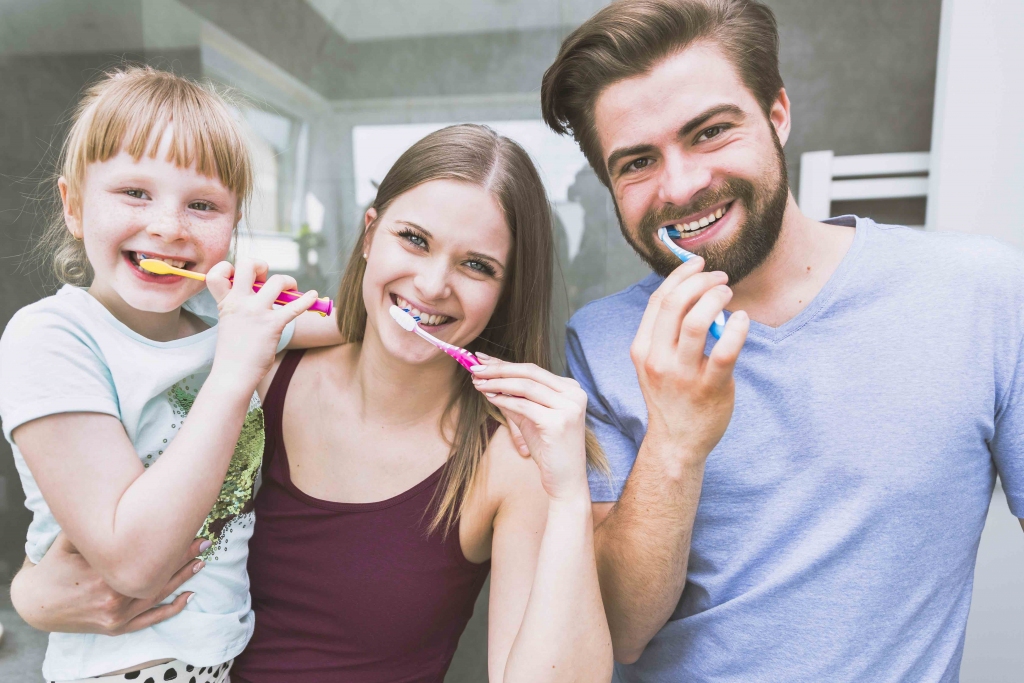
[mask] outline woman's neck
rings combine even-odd
[[[456,373],[460,370],[457,364],[442,355],[430,363],[413,365],[402,362],[386,351],[372,327],[367,325],[366,333],[355,358],[353,379],[356,385],[364,419],[389,426],[409,426],[426,423],[435,424],[447,405],[455,389]]]

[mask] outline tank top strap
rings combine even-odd
[[[305,349],[295,349],[287,352],[281,362],[267,392],[263,405],[266,438],[263,463],[264,469],[269,465],[277,448],[279,442],[282,438],[283,409],[289,385],[297,367],[305,352]]]

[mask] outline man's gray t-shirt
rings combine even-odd
[[[636,664],[616,667],[625,682],[854,682],[957,682],[970,603],[976,554],[996,475],[1000,475],[1012,513],[1024,518],[1024,370],[1020,353],[1024,330],[1024,259],[1015,251],[990,239],[879,225],[867,219],[846,217],[832,221],[857,227],[851,249],[820,293],[799,315],[776,329],[754,322],[736,369],[736,406],[729,428],[708,459],[693,535],[686,586],[678,606]],[[570,372],[589,393],[588,420],[611,460],[612,480],[591,475],[593,501],[617,500],[644,438],[647,413],[628,351],[649,297],[662,279],[652,275],[633,287],[584,307],[570,320],[567,343]]]

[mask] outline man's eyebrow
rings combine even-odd
[[[413,222],[399,219],[394,222],[405,225],[406,225],[415,229],[423,233],[429,238],[433,237],[431,233],[427,230],[421,226]]]
[[[745,117],[745,112],[738,106],[731,104],[722,104],[708,109],[689,120],[681,127],[678,136],[683,137],[687,136],[695,129],[714,117],[723,114],[730,114],[740,118]],[[652,144],[639,144],[629,147],[617,149],[610,154],[606,163],[607,168],[610,173],[620,160],[626,157],[653,152],[657,149]]]
[[[745,112],[739,107],[733,104],[723,104],[708,109],[691,119],[680,128],[679,137],[685,137],[712,118],[724,114],[730,114],[741,119],[745,117]]]

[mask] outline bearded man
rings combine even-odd
[[[819,223],[801,214],[788,187],[783,150],[790,131],[790,103],[779,72],[777,23],[767,6],[751,0],[629,0],[610,4],[568,37],[544,78],[541,95],[544,119],[558,133],[571,133],[614,198],[624,237],[655,272],[641,283],[582,308],[569,323],[567,351],[571,373],[589,393],[588,420],[611,460],[612,476],[591,475],[598,561],[620,678],[625,681],[847,682],[958,681],[976,554],[996,476],[1000,475],[1013,514],[1024,517],[1024,366],[1024,259],[991,239],[918,231],[848,215]],[[676,231],[675,245],[700,256],[682,265],[657,235],[662,226]],[[733,311],[718,342],[707,332],[722,309]]]

